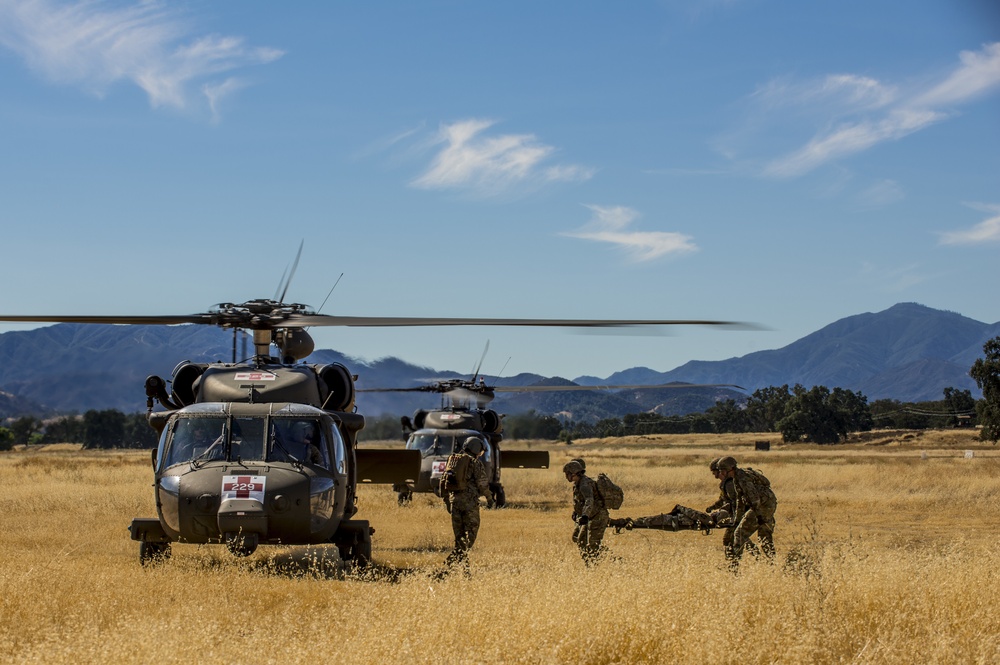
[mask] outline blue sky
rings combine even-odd
[[[1000,321],[1000,7],[988,0],[785,2],[742,0],[635,2],[302,2],[0,2],[0,221],[3,231],[1,314],[188,314],[221,302],[273,296],[302,239],[306,245],[288,299],[318,307],[343,272],[322,313],[381,316],[719,319],[756,322],[768,330],[731,332],[684,326],[662,336],[583,335],[539,328],[313,329],[318,345],[368,360],[391,355],[438,369],[472,370],[489,339],[486,374],[530,372],[573,378],[644,366],[665,372],[690,360],[722,359],[783,346],[842,317],[913,301],[987,322]]]

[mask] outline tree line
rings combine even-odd
[[[976,401],[969,390],[945,387],[942,400],[908,403],[883,398],[870,403],[864,394],[837,387],[772,386],[756,390],[743,404],[731,399],[719,402],[702,413],[667,417],[652,413],[628,414],[621,418],[605,418],[594,423],[576,422],[533,411],[504,418],[504,432],[507,439],[571,440],[581,438],[602,438],[648,434],[781,432],[783,441],[829,444],[846,440],[849,434],[880,428],[917,429],[981,424],[981,440],[1000,441],[1000,335],[984,343],[984,357],[975,361],[969,372],[984,396]],[[65,442],[82,444],[84,448],[153,448],[158,439],[142,413],[126,414],[112,409],[87,411],[84,415],[68,415],[43,421],[31,415],[8,419],[0,427],[0,450],[9,450],[13,445]],[[362,440],[387,440],[402,437],[398,417],[370,418],[358,437]]]
[[[76,443],[87,449],[122,448],[154,448],[157,444],[158,438],[156,433],[148,424],[144,413],[126,414],[116,409],[90,410],[83,414],[70,414],[44,420],[30,415],[7,419],[0,428],[0,450],[8,450],[15,445],[62,443]]]

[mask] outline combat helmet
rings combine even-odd
[[[581,466],[584,471],[586,470],[586,463],[584,459],[580,458],[575,458],[570,461],[574,462],[578,462]]]
[[[719,472],[719,462],[721,458],[717,457],[712,460],[709,465],[711,472]]]
[[[734,458],[730,456],[726,456],[719,459],[718,464],[718,471],[723,472],[728,471],[737,468],[737,462]]]
[[[564,465],[563,470],[564,474],[572,475],[585,472],[585,468],[583,464],[578,460],[574,459]]]
[[[484,448],[482,440],[476,437],[468,437],[463,444],[463,449],[467,451],[474,456],[477,456],[483,452]]]

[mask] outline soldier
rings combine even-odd
[[[580,549],[584,562],[589,566],[595,563],[600,553],[602,539],[609,522],[609,514],[597,489],[597,482],[586,475],[584,465],[581,460],[573,460],[562,467],[567,480],[574,484],[573,492],[574,508],[572,517],[576,525],[573,535],[573,540]]]
[[[717,466],[723,495],[730,499],[732,508],[730,512],[736,525],[731,530],[727,529],[726,536],[732,532],[731,540],[727,541],[724,536],[724,544],[731,568],[735,569],[750,538],[755,532],[759,534],[761,551],[769,558],[773,560],[775,553],[773,538],[775,522],[774,518],[777,502],[768,480],[762,473],[753,469],[739,469],[735,459],[727,456],[718,460]]]
[[[471,458],[466,466],[464,488],[457,491],[449,491],[444,488],[444,479],[442,479],[442,496],[451,515],[455,541],[454,549],[446,560],[446,565],[463,564],[466,576],[469,572],[468,551],[476,540],[480,524],[480,510],[479,495],[486,496],[488,506],[492,500],[486,470],[479,458],[484,454],[485,447],[482,441],[475,437],[468,437],[463,444],[462,454]]]
[[[713,475],[719,482],[720,495],[716,502],[706,508],[706,513],[712,513],[717,510],[725,510],[731,518],[731,525],[725,529],[723,536],[723,546],[728,559],[732,550],[735,527],[739,522],[741,515],[736,514],[737,499],[733,481],[722,477],[718,466],[721,458],[714,458],[709,465]]]

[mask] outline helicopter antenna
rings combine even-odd
[[[510,360],[511,360],[512,356],[510,356],[505,362],[500,371],[497,375],[497,379],[499,379],[502,375],[506,367]]]
[[[475,368],[473,374],[472,379],[473,383],[477,379],[483,362],[486,354],[489,348],[489,340],[487,340],[484,350],[479,362]]]
[[[280,298],[276,293],[276,299],[279,303],[283,303],[292,279],[294,276],[304,245],[304,239],[300,242],[300,246],[290,269],[286,268],[287,281],[284,274],[282,280],[283,284],[279,286]]]
[[[317,315],[325,305],[327,301],[332,294],[334,290],[345,273],[342,272],[331,288],[326,297],[320,306],[316,311]]]

